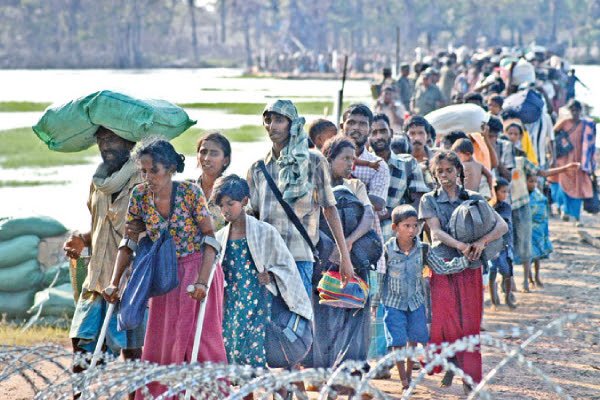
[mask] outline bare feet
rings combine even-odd
[[[535,285],[540,288],[543,288],[544,286],[540,279],[538,278],[536,278],[535,281]]]
[[[505,302],[509,309],[516,309],[517,307],[515,303],[514,304],[512,297],[514,296],[510,296],[510,294],[505,296]]]

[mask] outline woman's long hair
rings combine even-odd
[[[434,196],[437,197],[441,194],[441,190],[443,190],[440,183],[437,178],[435,171],[437,167],[441,161],[447,161],[453,165],[457,169],[459,173],[459,178],[460,182],[458,194],[458,198],[463,201],[469,199],[469,195],[464,186],[464,178],[465,180],[464,169],[462,163],[460,159],[456,153],[452,151],[443,150],[438,152],[433,158],[431,164],[430,169],[433,175],[437,186],[434,192]]]

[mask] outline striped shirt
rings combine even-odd
[[[281,235],[293,256],[295,261],[315,261],[311,249],[294,225],[289,219],[281,205],[268,185],[267,181],[259,166],[257,160],[250,168],[248,172],[248,182],[250,189],[250,199],[252,210],[258,215],[258,219],[274,226]],[[321,207],[335,206],[336,202],[332,189],[328,161],[318,152],[310,149],[310,157],[308,179],[313,188],[311,192],[298,200],[295,204],[290,204],[312,240],[315,247],[319,239],[319,220]],[[264,160],[266,169],[277,184],[280,169],[270,149]]]
[[[425,264],[438,274],[452,274],[464,270],[469,264],[467,257],[456,257],[450,262],[446,262],[429,249],[426,255],[426,259],[423,263],[421,246],[425,245],[415,238],[415,244],[408,255],[399,249],[396,238],[392,237],[384,246],[387,269],[387,273],[379,273],[380,298],[383,305],[405,311],[413,311],[420,307],[424,302],[425,297],[423,275],[423,271]]]
[[[390,177],[386,206],[392,210],[398,205],[408,203],[404,200],[406,189],[411,189],[413,193],[426,193],[430,191],[429,187],[425,184],[422,170],[419,163],[411,155],[405,154],[396,155],[393,151],[388,162]]]

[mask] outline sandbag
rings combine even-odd
[[[426,115],[425,118],[435,129],[438,135],[444,135],[453,131],[462,131],[466,133],[481,132],[481,125],[489,120],[489,114],[482,108],[474,104],[466,103],[447,106],[436,110]]]
[[[48,287],[53,282],[58,272],[58,276],[54,286],[58,286],[66,283],[70,283],[70,272],[69,261],[60,263],[53,266],[44,272],[42,282],[44,287]]]
[[[9,219],[0,223],[0,241],[12,239],[19,236],[28,235],[34,235],[43,238],[61,235],[67,232],[67,228],[61,223],[53,218],[45,216],[38,217],[33,217]]]
[[[0,268],[8,267],[17,265],[31,259],[37,258],[38,254],[38,245],[40,241],[39,237],[31,235],[27,235],[21,236],[6,241],[0,242]]]
[[[520,91],[509,96],[504,101],[503,106],[503,110],[508,111],[513,111],[523,123],[527,124],[536,122],[542,115],[542,111],[544,106],[544,101],[541,94],[534,90],[528,89],[529,90]]]
[[[32,259],[15,266],[3,268],[0,268],[0,292],[17,292],[34,288],[38,289],[43,276],[43,275],[38,262],[36,259]]]
[[[5,314],[9,317],[24,317],[27,311],[33,303],[34,297],[37,289],[30,289],[18,292],[0,292],[0,314]]]
[[[39,307],[42,307],[41,316],[58,316],[58,317],[66,315],[70,317],[72,316],[75,310],[75,304],[73,298],[72,288],[70,282],[56,287],[45,289],[36,293],[34,298],[33,305],[27,312],[31,314],[34,314],[38,312]]]
[[[512,79],[512,84],[518,86],[523,83],[530,82],[535,82],[536,78],[535,73],[535,67],[529,62],[522,58],[516,63],[516,64],[513,70]]]
[[[104,126],[123,138],[135,142],[152,135],[158,135],[173,139],[195,124],[181,107],[164,100],[148,99],[139,99],[120,93],[104,90],[89,95],[72,101],[62,105],[53,105],[48,108],[33,129],[36,134],[51,150],[63,152],[74,152],[83,150],[90,147],[96,143],[94,134],[99,126]]]
[[[465,243],[472,243],[476,241],[493,230],[496,224],[496,211],[484,200],[466,200],[455,209],[452,214],[449,223],[449,233],[455,239]],[[497,258],[504,245],[503,237],[501,237],[489,243],[488,243],[484,250],[480,259],[471,262],[470,267],[475,269],[481,266],[483,262]]]

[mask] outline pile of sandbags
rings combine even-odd
[[[8,317],[27,317],[27,312],[32,306],[37,292],[45,286],[49,285],[56,278],[62,283],[69,277],[68,264],[65,272],[64,256],[62,256],[61,264],[53,268],[48,262],[57,260],[57,254],[61,254],[62,246],[67,230],[61,223],[50,217],[29,217],[3,220],[0,224],[0,314],[4,314]],[[70,293],[72,304],[73,299]]]

